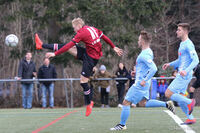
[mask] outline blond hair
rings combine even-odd
[[[72,20],[72,24],[75,25],[81,24],[82,26],[86,24],[85,23],[82,19],[78,17],[79,18],[75,18]]]

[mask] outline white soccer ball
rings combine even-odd
[[[10,34],[6,36],[5,40],[5,44],[8,46],[14,47],[17,46],[17,45],[19,41],[17,36],[13,34]]]

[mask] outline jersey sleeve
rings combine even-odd
[[[83,36],[83,34],[81,33],[77,33],[72,40],[72,42],[76,43],[75,44],[80,42],[82,40]]]
[[[199,59],[194,47],[194,45],[187,45],[186,49],[187,51],[190,56],[190,57],[192,60],[191,64],[184,70],[187,72],[187,73],[194,69],[198,64],[199,63]]]
[[[98,35],[100,39],[101,39],[104,34],[103,33],[101,30],[97,29],[98,31]]]
[[[174,69],[179,67],[179,56],[178,59],[175,60],[169,63],[170,66],[174,67]]]
[[[101,38],[108,44],[113,48],[115,47],[115,46],[111,40],[105,35],[103,34]]]
[[[68,42],[70,43],[65,44],[62,48],[55,52],[55,55],[59,55],[67,51],[76,44],[72,41]]]
[[[105,35],[103,33],[101,30],[97,29],[98,35],[100,39],[102,39],[113,48],[115,47],[114,43]]]
[[[73,41],[71,41],[63,46],[62,48],[55,52],[55,55],[58,55],[63,53],[67,51],[76,44],[79,43],[82,39],[83,38],[83,34],[79,33],[77,33],[72,40]]]
[[[157,71],[157,68],[154,62],[151,58],[150,56],[147,56],[142,58],[143,62],[147,65],[148,69],[148,70],[144,79],[144,81],[148,81],[149,80],[154,76]]]

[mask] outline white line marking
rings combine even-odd
[[[172,112],[168,110],[164,110],[164,112],[166,112],[173,120],[174,118],[174,120],[185,132],[186,133],[197,133],[195,131],[191,129],[188,125],[181,125],[183,122],[178,116],[173,114]]]

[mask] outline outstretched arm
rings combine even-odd
[[[108,44],[109,44],[118,55],[119,56],[123,55],[123,50],[115,46],[111,40],[105,35],[103,34],[101,38]]]
[[[169,65],[175,67],[173,68],[177,68],[179,65],[179,58],[177,59],[176,60],[169,63]]]
[[[62,48],[55,52],[55,55],[59,55],[67,51],[75,45],[76,44],[72,41],[70,41],[70,42],[63,46]]]
[[[48,58],[53,57],[57,55],[59,55],[67,51],[75,45],[76,44],[72,41],[68,42],[70,43],[65,44],[62,48],[57,51],[53,53],[54,52],[50,52],[46,53],[46,57]]]
[[[115,46],[111,40],[105,35],[103,34],[101,38],[108,44],[113,48],[115,47]]]
[[[162,67],[163,70],[165,70],[170,66],[174,67],[174,69],[178,67],[179,65],[179,57],[178,59],[169,63],[165,63]]]
[[[82,39],[83,35],[79,33],[77,33],[72,40],[73,41],[71,41],[68,43],[64,45],[64,46],[54,53],[47,53],[46,55],[49,59],[49,57],[53,57],[57,55],[59,55],[67,51],[71,48],[77,43],[79,43]]]

